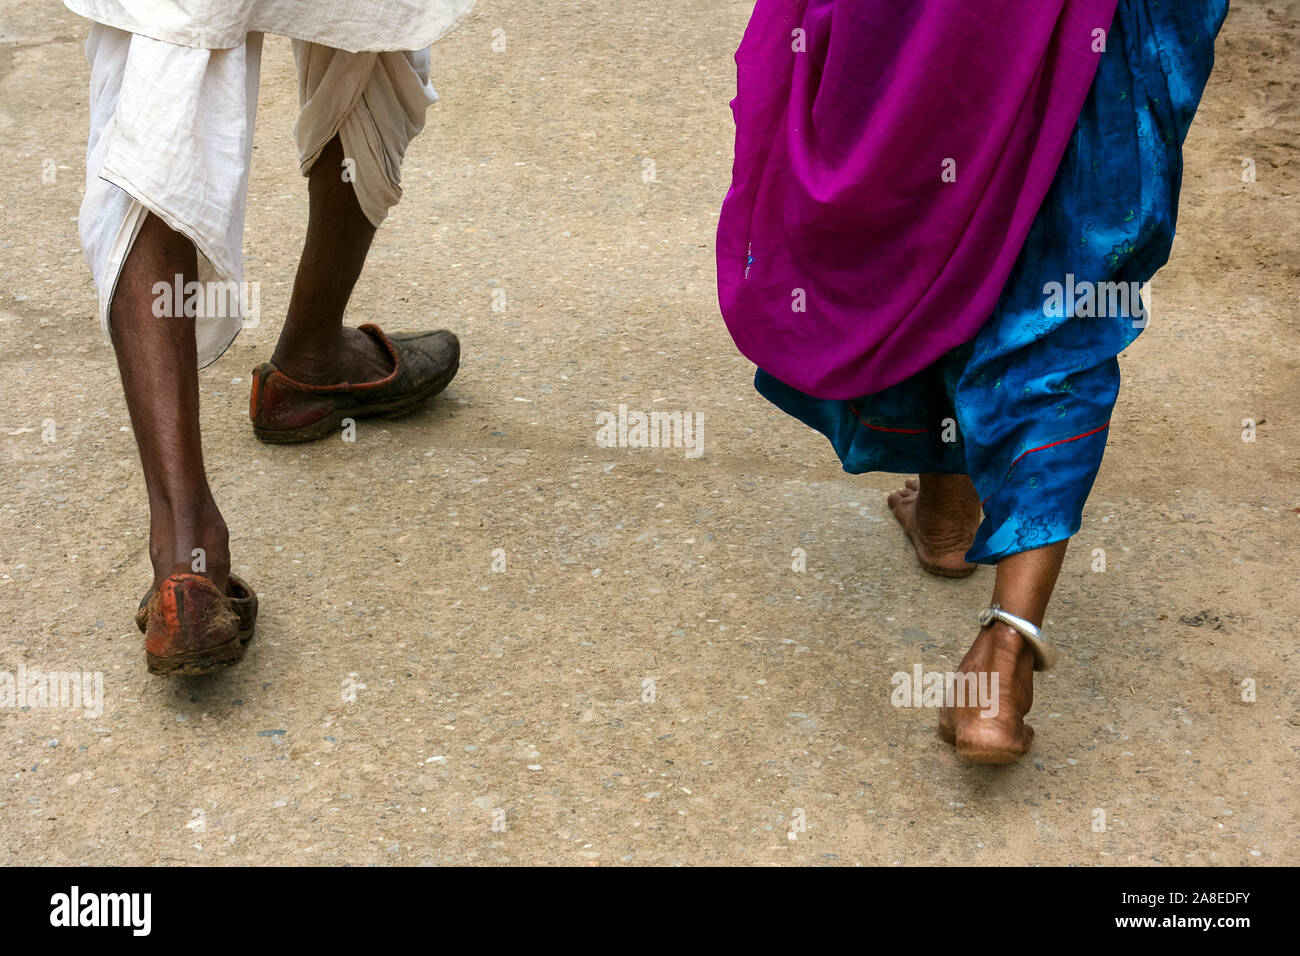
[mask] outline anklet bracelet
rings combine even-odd
[[[1027,641],[1033,650],[1035,658],[1035,671],[1045,671],[1054,666],[1058,656],[1058,651],[1054,641],[1044,635],[1041,629],[1024,619],[1005,611],[999,604],[995,603],[980,612],[979,621],[981,627],[986,627],[996,621],[1003,623],[1015,630]]]

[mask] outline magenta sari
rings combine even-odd
[[[732,186],[722,207],[716,247],[721,310],[739,350],[780,381],[818,398],[849,399],[883,390],[929,366],[952,348],[972,339],[991,314],[1056,173],[1091,84],[1118,0],[759,0],[738,52],[738,95],[732,104],[737,129]]]

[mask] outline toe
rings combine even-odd
[[[915,503],[917,496],[916,490],[905,488],[890,493],[887,498],[887,502],[890,507],[894,507]]]

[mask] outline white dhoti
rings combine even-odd
[[[223,49],[204,49],[165,42],[95,22],[85,48],[91,67],[90,102],[91,126],[87,152],[87,184],[79,221],[80,238],[98,290],[100,324],[107,337],[111,302],[122,267],[148,212],[191,240],[197,250],[198,280],[206,288],[220,282],[228,291],[243,287],[242,239],[259,79],[262,33],[248,33],[242,44]],[[426,108],[438,98],[429,82],[430,50],[414,52],[350,52],[296,38],[293,42],[301,101],[295,132],[302,174],[307,175],[328,142],[338,134],[360,208],[377,227],[400,197],[400,165],[411,139],[423,128]],[[224,294],[225,308],[195,316],[199,367],[209,365],[225,351],[247,319],[249,296]]]

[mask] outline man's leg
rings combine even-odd
[[[151,214],[146,219],[123,266],[111,304],[110,321],[111,335],[144,473],[150,508],[150,553],[156,586],[177,569],[192,573],[195,567],[194,549],[203,548],[204,573],[224,592],[230,567],[227,528],[209,488],[204,469],[200,432],[195,319],[181,315],[158,317],[153,314],[154,284],[161,281],[171,286],[178,273],[188,282],[197,279],[195,246]]]
[[[376,230],[361,210],[351,183],[343,179],[343,150],[337,134],[324,149],[309,173],[309,225],[285,323],[271,361],[289,377],[308,384],[367,383],[385,378],[392,370],[392,363],[375,339],[361,331],[343,326],[344,310],[360,274]]]
[[[399,170],[412,137],[422,128],[426,109],[437,97],[428,82],[429,50],[353,53],[295,39],[293,47],[298,70],[301,106],[295,128],[300,167],[309,177],[310,216],[307,235],[286,321],[272,359],[253,370],[249,412],[256,438],[274,444],[318,440],[335,433],[349,419],[376,416],[391,418],[411,412],[447,387],[459,369],[459,342],[449,330],[386,332],[374,321],[355,329],[342,326],[343,315],[377,227],[401,197]]]

